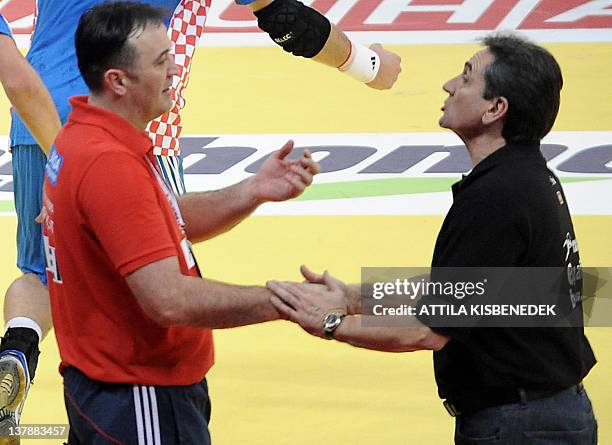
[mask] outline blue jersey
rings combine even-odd
[[[38,0],[38,13],[36,26],[27,59],[38,73],[49,90],[57,108],[62,123],[64,123],[71,108],[67,99],[71,96],[88,94],[88,89],[80,74],[77,63],[74,42],[74,37],[81,15],[92,6],[103,2],[103,0]],[[11,146],[30,144],[37,144],[17,114],[13,110],[10,136]],[[150,5],[168,10],[168,24],[172,14],[180,3],[180,0],[144,0]],[[256,0],[236,0],[237,4],[248,5]]]
[[[0,34],[2,34],[7,35],[12,37],[12,34],[8,23],[4,17],[0,14]]]
[[[87,10],[104,0],[39,0],[37,21],[27,59],[38,73],[49,90],[57,108],[62,123],[64,123],[71,108],[67,99],[71,96],[88,94],[88,89],[82,78],[78,68],[74,43],[74,38],[80,17]],[[37,144],[17,114],[13,110],[10,136],[11,146],[29,144]],[[145,2],[157,7],[168,10],[168,23],[180,0],[149,0]]]

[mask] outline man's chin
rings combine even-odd
[[[160,107],[161,111],[159,115],[160,116],[166,113],[171,110],[172,106],[173,105],[172,100],[168,100],[167,102],[162,104],[163,106],[164,107]]]
[[[155,114],[155,115],[150,118],[150,121],[152,121],[162,116],[169,111],[170,111],[171,107],[172,106],[167,106],[169,107],[160,108]]]

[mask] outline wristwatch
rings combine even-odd
[[[324,318],[323,325],[323,329],[326,337],[330,339],[334,337],[334,333],[343,320],[346,316],[346,314],[336,313],[330,313]]]

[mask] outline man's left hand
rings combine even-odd
[[[312,183],[314,175],[318,174],[320,170],[319,164],[312,159],[310,151],[304,150],[303,154],[298,160],[288,160],[286,158],[293,149],[294,143],[291,139],[281,149],[274,152],[267,158],[255,176],[250,179],[252,188],[251,190],[256,201],[260,202],[273,201],[284,201],[297,197]]]

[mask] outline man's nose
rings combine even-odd
[[[173,76],[178,75],[179,72],[173,56],[170,56],[170,60],[169,64],[168,71],[169,76]]]
[[[454,90],[454,78],[449,80],[448,80],[442,87],[445,92],[451,95],[453,94]]]

